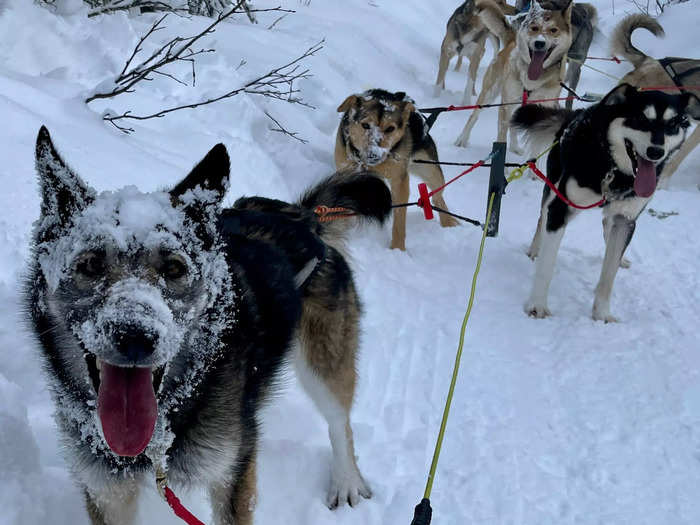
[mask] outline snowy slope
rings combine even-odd
[[[38,198],[33,167],[33,142],[41,123],[49,127],[60,151],[80,174],[99,190],[134,184],[147,191],[173,184],[216,142],[225,142],[233,159],[231,201],[244,193],[291,199],[311,182],[331,172],[338,104],[350,93],[374,87],[406,91],[422,107],[460,102],[465,73],[448,72],[447,89],[438,99],[432,96],[441,39],[456,0],[365,0],[284,2],[298,11],[267,31],[275,16],[263,16],[256,27],[241,19],[226,24],[206,40],[218,53],[199,57],[196,91],[161,77],[136,93],[86,107],[81,100],[117,72],[154,17],[117,15],[87,20],[78,0],[65,0],[59,17],[24,0],[0,0],[0,111],[4,124],[0,129],[0,493],[0,524],[87,524],[80,493],[70,482],[51,415],[53,407],[17,302],[32,221],[38,216]],[[700,309],[699,244],[700,152],[693,153],[667,188],[656,193],[652,208],[679,214],[662,220],[643,214],[628,253],[633,268],[619,272],[611,304],[621,323],[606,325],[590,320],[590,311],[603,253],[599,211],[582,213],[565,236],[549,298],[554,317],[544,320],[529,319],[522,310],[534,268],[524,253],[536,223],[541,184],[527,179],[510,186],[503,203],[500,237],[488,241],[458,387],[433,493],[434,524],[700,524],[700,361],[696,329]],[[467,225],[445,231],[414,208],[409,210],[406,254],[388,250],[390,231],[364,230],[351,240],[352,261],[365,306],[359,386],[353,416],[359,464],[376,495],[353,509],[327,510],[322,500],[329,477],[330,451],[324,422],[289,374],[285,389],[265,411],[259,478],[258,524],[408,524],[422,493],[449,378],[481,230]],[[308,62],[315,76],[298,84],[315,110],[243,95],[211,106],[137,124],[129,137],[100,120],[100,111],[163,107],[219,93],[292,58],[325,36],[327,46]],[[443,114],[432,131],[443,160],[474,161],[486,155],[495,134],[496,111],[483,112],[469,149],[451,146],[468,116],[464,113]],[[696,36],[697,7],[691,2],[672,8],[661,19],[668,36],[663,41],[640,33],[634,40],[655,55],[700,55]],[[448,188],[445,199],[456,212],[479,218],[485,213],[487,170],[481,170]],[[601,2],[594,54],[605,56],[607,35],[632,4]],[[141,506],[139,523],[179,523],[149,486]],[[194,34],[209,22],[171,17],[158,42],[176,34]],[[606,92],[615,81],[585,69],[579,91]],[[305,145],[271,131],[264,109],[310,142]],[[210,516],[204,493],[179,494],[205,522]],[[594,63],[618,77],[625,73],[625,65]],[[258,0],[260,8],[278,3]]]

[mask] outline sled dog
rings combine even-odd
[[[414,103],[404,92],[391,93],[380,89],[372,89],[360,94],[349,95],[337,109],[343,114],[336,136],[335,161],[337,169],[368,168],[388,179],[394,203],[407,203],[409,196],[409,170],[426,182],[431,191],[445,183],[440,165],[413,162],[417,160],[438,162],[438,154],[436,146],[426,129],[423,117],[415,110]],[[394,208],[391,247],[405,251],[406,207]],[[455,226],[458,221],[449,215],[440,214],[440,224],[444,227]],[[431,197],[437,207],[448,210],[441,191]]]
[[[439,96],[440,92],[445,88],[445,78],[450,60],[457,54],[458,60],[455,70],[459,70],[463,56],[467,56],[469,60],[469,67],[467,79],[462,101],[466,105],[471,104],[471,97],[476,95],[475,84],[479,65],[484,55],[486,40],[490,40],[496,55],[500,46],[498,38],[488,31],[479,17],[475,15],[475,0],[467,0],[457,7],[447,22],[446,33],[441,46],[438,73],[435,88],[435,96]],[[496,0],[496,4],[505,14],[512,15],[517,13],[516,9],[508,4],[503,0]]]
[[[659,22],[647,15],[641,14],[626,16],[613,31],[612,40],[612,51],[615,55],[623,57],[634,65],[634,69],[622,78],[621,82],[628,83],[638,87],[651,87],[678,86],[679,90],[687,91],[700,97],[700,59],[670,57],[656,59],[649,56],[634,46],[631,42],[631,35],[635,29],[640,28],[646,29],[658,37],[664,36],[664,31]],[[689,153],[695,149],[700,143],[700,127],[696,127],[681,148],[667,163],[663,173],[663,177],[670,177]],[[667,89],[667,93],[674,92]]]
[[[529,10],[515,27],[510,24],[500,10],[489,0],[477,0],[477,13],[489,30],[500,38],[505,45],[487,69],[477,103],[481,105],[493,102],[500,93],[502,103],[522,100],[524,91],[529,99],[545,99],[558,97],[566,65],[566,57],[572,41],[571,18],[571,4],[564,11],[543,9],[537,2],[532,2]],[[498,141],[505,142],[514,105],[499,106],[498,119]],[[472,130],[481,112],[477,109],[472,111],[464,128],[456,142],[457,146],[466,147]],[[517,141],[517,136],[511,133],[510,149],[515,153],[522,153]]]
[[[682,146],[688,126],[688,115],[699,116],[700,101],[692,94],[672,95],[656,91],[640,92],[630,84],[621,84],[605,96],[602,101],[583,110],[572,111],[536,105],[523,106],[514,113],[513,125],[538,144],[550,143],[556,138],[557,142],[547,158],[547,176],[564,196],[578,206],[592,205],[603,199],[603,232],[606,246],[601,275],[595,291],[592,319],[608,322],[616,320],[610,312],[610,300],[614,280],[625,250],[633,236],[637,218],[655,193],[659,175],[670,155]],[[529,251],[530,258],[536,258],[535,276],[530,297],[525,310],[531,317],[542,318],[550,315],[547,298],[558,250],[567,224],[579,211],[554,194],[545,184],[537,229]]]
[[[571,11],[572,43],[567,54],[568,64],[566,73],[565,84],[575,91],[579,83],[582,66],[587,57],[597,23],[597,11],[592,4],[575,2]],[[571,4],[571,0],[539,0],[540,6],[548,10],[564,10]],[[516,6],[520,12],[530,4],[530,0],[518,0]],[[573,97],[565,102],[566,109],[573,109]]]
[[[390,193],[381,179],[369,173],[336,173],[308,191],[294,204],[257,197],[239,199],[231,209],[220,206],[229,185],[229,158],[224,145],[217,145],[170,191],[143,193],[132,187],[99,194],[70,169],[59,155],[46,128],[41,127],[35,148],[41,195],[41,213],[34,230],[34,256],[25,294],[26,309],[44,361],[56,407],[56,419],[70,466],[85,493],[87,510],[93,525],[133,524],[140,484],[155,481],[154,471],[164,471],[170,484],[179,486],[202,485],[208,488],[216,525],[251,525],[256,490],[257,410],[269,395],[285,358],[292,354],[300,380],[328,422],[333,455],[329,506],[352,504],[371,494],[356,465],[349,416],[355,385],[360,307],[350,268],[341,254],[343,231],[360,218],[383,222],[390,212]],[[312,210],[318,205],[343,206],[353,211],[358,218],[321,223]]]

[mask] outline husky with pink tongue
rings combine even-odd
[[[477,101],[478,105],[493,103],[500,94],[501,102],[516,102],[522,99],[524,91],[530,100],[558,98],[566,69],[566,57],[572,42],[572,32],[571,17],[572,3],[562,10],[550,10],[542,8],[536,0],[532,0],[530,10],[510,21],[490,0],[477,0],[476,11],[485,26],[505,44],[503,48],[489,66],[485,74],[482,89]],[[509,105],[498,108],[498,141],[505,142],[507,138],[510,118],[515,106]],[[480,111],[475,109],[471,114],[461,134],[456,141],[457,146],[466,147]],[[511,133],[509,148],[512,152],[519,154],[523,152],[518,143],[516,134]],[[548,104],[558,106],[557,101]]]
[[[35,224],[33,260],[25,295],[31,326],[39,344],[56,405],[56,419],[71,470],[85,491],[88,514],[93,525],[129,525],[134,523],[139,489],[145,482],[155,486],[156,473],[163,474],[172,487],[203,486],[209,490],[215,525],[252,525],[256,488],[256,458],[259,423],[257,412],[270,394],[286,359],[294,361],[301,381],[328,422],[333,454],[327,504],[332,508],[371,497],[371,491],[358,469],[349,417],[356,381],[355,361],[359,343],[360,306],[351,271],[342,254],[344,233],[361,219],[382,223],[391,212],[391,195],[385,183],[372,172],[337,172],[310,189],[295,204],[259,197],[239,198],[231,209],[220,206],[228,187],[230,161],[224,145],[218,144],[171,190],[145,193],[133,187],[97,193],[63,162],[45,128],[41,128],[36,143],[36,163],[41,192],[41,215]],[[320,205],[351,209],[353,218],[323,223],[313,211]]]
[[[623,256],[635,230],[636,220],[654,194],[661,171],[671,155],[681,147],[685,139],[690,117],[700,118],[700,100],[690,93],[674,95],[656,91],[640,92],[628,84],[621,84],[605,96],[602,101],[583,110],[573,111],[536,105],[523,106],[514,112],[512,125],[525,134],[528,141],[540,148],[556,142],[547,159],[546,175],[570,203],[584,207],[603,201],[603,234],[606,246],[601,275],[595,291],[593,319],[608,322],[616,321],[609,309],[614,278],[619,267],[629,265]],[[567,224],[580,211],[563,200],[545,185],[538,224],[528,255],[537,262],[531,295],[525,307],[527,314],[538,319],[550,315],[547,298],[558,250]]]

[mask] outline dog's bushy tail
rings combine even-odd
[[[477,0],[475,6],[477,15],[481,20],[489,31],[499,38],[503,47],[515,38],[515,33],[512,27],[508,22],[502,10],[496,3],[491,0]]]
[[[639,28],[646,29],[656,36],[662,38],[665,34],[663,28],[655,19],[648,15],[644,14],[633,14],[623,19],[616,27],[613,32],[611,39],[611,51],[616,56],[623,57],[637,67],[647,58],[646,54],[634,46],[631,41],[631,36],[634,31]]]
[[[389,189],[382,179],[371,171],[340,171],[323,180],[305,192],[298,201],[299,205],[310,210],[314,210],[319,206],[325,206],[329,208],[343,208],[354,214],[351,218],[343,217],[327,221],[319,221],[322,238],[326,241],[342,240],[344,233],[357,225],[359,221],[369,221],[383,224],[390,215],[392,202]]]
[[[558,131],[572,120],[576,112],[564,108],[530,104],[518,108],[514,113],[511,120],[511,125],[515,130],[523,135],[531,153],[537,154],[549,147],[554,141]]]

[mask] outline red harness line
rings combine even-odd
[[[554,191],[557,196],[564,202],[568,205],[574,208],[578,209],[585,210],[600,206],[605,203],[605,198],[593,204],[587,206],[583,206],[575,204],[562,194],[556,186],[539,170],[534,162],[526,162],[527,166]]]
[[[164,496],[168,504],[172,509],[176,516],[189,525],[206,525],[197,518],[182,504],[169,487],[165,486],[164,489]]]
[[[509,102],[493,104],[458,106],[451,105],[446,107],[444,111],[455,111],[481,109],[509,105],[518,105],[542,103],[542,102],[561,101],[575,100],[578,98],[573,96],[567,97],[561,97],[529,100],[525,91],[524,92],[523,99],[516,102]]]

